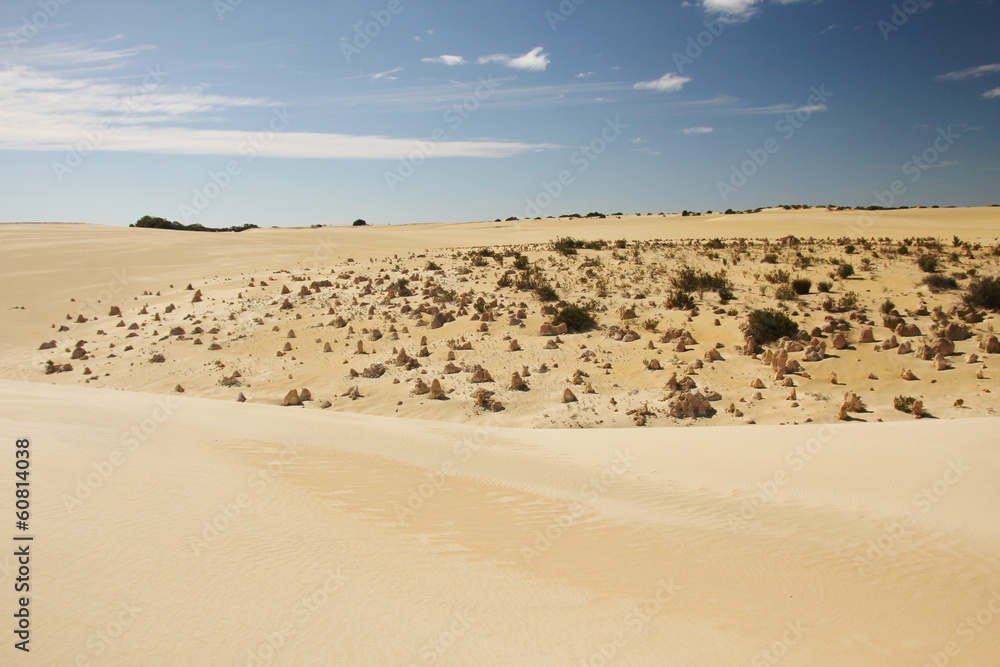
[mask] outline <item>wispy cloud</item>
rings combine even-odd
[[[386,71],[373,74],[368,76],[373,80],[385,79],[386,80],[398,80],[398,77],[392,76],[394,74],[398,72],[402,71],[403,67],[396,67]]]
[[[1000,63],[996,63],[969,68],[962,70],[940,75],[936,77],[937,80],[954,81],[980,77],[993,74],[1000,74]]]
[[[996,88],[983,93],[983,99],[993,99],[1000,98],[1000,87]]]
[[[175,154],[238,155],[276,114],[288,119],[281,127],[294,126],[294,114],[286,111],[281,103],[266,98],[213,95],[204,87],[187,87],[165,84],[166,75],[150,69],[141,87],[61,69],[45,69],[16,63],[0,69],[0,150],[65,151],[86,143],[90,150]],[[398,138],[379,135],[352,135],[336,133],[279,131],[260,154],[273,157],[379,159],[400,159],[413,151],[417,138]],[[498,158],[557,147],[551,144],[535,144],[498,140],[474,141],[438,141],[432,157],[455,157]],[[260,127],[233,129],[230,111],[260,108]],[[80,51],[93,62],[125,67],[128,50],[106,57],[87,49]],[[42,53],[47,63],[64,60],[48,58],[54,51],[49,50]],[[399,68],[372,76],[388,79]]]
[[[740,22],[748,20],[758,12],[760,6],[764,4],[764,0],[702,0],[701,5],[706,12],[713,14],[722,20],[728,22]],[[795,4],[814,0],[770,0],[774,3],[782,5]]]
[[[674,73],[667,73],[658,79],[651,81],[635,83],[634,88],[638,90],[650,90],[658,92],[675,92],[681,90],[684,85],[691,80],[689,77],[684,77]]]
[[[693,135],[708,134],[714,132],[714,128],[702,126],[693,127],[682,129],[681,133],[685,135]]]
[[[504,54],[496,54],[480,57],[477,61],[479,64],[500,63],[510,68],[527,71],[544,71],[550,63],[550,58],[549,54],[544,53],[543,47],[536,47],[527,53],[519,56],[512,56]]]
[[[462,56],[458,55],[439,55],[441,56],[423,58],[420,62],[436,64],[441,64],[449,66],[465,65],[467,62]]]

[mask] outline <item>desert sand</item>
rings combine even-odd
[[[63,224],[0,224],[0,430],[6,440],[31,437],[33,481],[32,656],[3,647],[3,664],[104,665],[550,664],[723,665],[984,665],[1000,654],[1000,457],[997,450],[994,314],[963,310],[960,297],[972,274],[1000,275],[1000,208],[907,210],[876,213],[766,210],[752,215],[646,216],[356,228],[274,229],[218,234]],[[548,330],[556,304],[517,287],[515,262],[534,267],[565,303],[594,304],[597,327],[580,333]],[[711,290],[693,295],[696,311],[668,307],[670,280],[681,266],[728,276],[734,293],[725,305]],[[749,349],[741,326],[758,307],[785,311],[804,331],[801,337]],[[915,259],[931,253],[960,288],[931,291]],[[774,271],[813,281],[809,294],[778,300]],[[551,242],[566,236],[608,244],[563,256]],[[11,549],[0,561],[0,580],[8,590],[16,571]],[[901,394],[921,402],[916,415],[893,408]],[[13,492],[1,492],[0,509],[13,515]],[[835,278],[837,262],[853,264],[855,275]]]

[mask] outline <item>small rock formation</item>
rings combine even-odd
[[[440,400],[446,398],[446,393],[443,389],[438,379],[434,379],[431,385],[428,397],[433,400]]]
[[[513,372],[509,388],[513,391],[524,391],[528,389],[527,384],[522,377],[518,372]]]
[[[875,339],[874,338],[874,332],[872,328],[866,328],[861,331],[859,339],[859,343],[873,343]]]
[[[901,372],[900,377],[905,380],[915,380],[918,378],[914,374],[910,369],[906,369]]]
[[[282,406],[296,406],[301,404],[301,402],[297,390],[293,389],[287,393],[282,402]]]
[[[982,340],[979,345],[979,349],[984,352],[990,354],[995,354],[1000,353],[1000,339],[995,335],[991,334]]]
[[[480,383],[493,382],[493,378],[487,370],[481,367],[477,367],[474,371],[470,379],[471,383]]]
[[[685,390],[677,393],[669,400],[668,407],[669,415],[674,418],[682,419],[710,417],[716,413],[707,397],[697,390]]]
[[[568,388],[566,388],[563,393],[562,398],[562,403],[566,403],[577,402],[577,398],[575,394]]]

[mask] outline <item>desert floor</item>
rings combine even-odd
[[[993,314],[963,309],[961,296],[973,275],[1000,275],[1000,208],[907,210],[880,213],[769,210],[749,215],[661,216],[352,228],[274,229],[215,234],[63,224],[0,224],[0,428],[14,478],[14,438],[32,440],[32,656],[4,646],[2,664],[101,665],[549,664],[752,665],[985,665],[1000,656],[1000,470]],[[740,325],[755,308],[781,309],[809,335],[781,343],[790,365],[774,362],[776,346],[749,351]],[[729,279],[732,296],[692,292],[696,311],[669,307],[680,267]],[[560,301],[594,307],[594,330],[542,335]],[[931,256],[959,288],[930,291],[917,257]],[[0,562],[5,611],[14,604],[15,557],[6,548]],[[551,243],[562,237],[603,242],[564,256]],[[789,277],[812,280],[809,294],[777,299]],[[921,401],[925,419],[894,409],[897,395]],[[528,275],[553,289],[558,301],[517,286]],[[13,533],[13,480],[0,499]],[[835,275],[844,262],[856,268],[853,277]]]

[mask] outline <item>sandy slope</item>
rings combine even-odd
[[[410,276],[432,258],[445,268],[421,278],[483,293],[496,286],[497,266],[480,267],[458,282],[469,256],[454,249],[546,242],[558,237],[636,241],[717,237],[887,237],[938,236],[997,244],[1000,209],[905,210],[876,214],[768,211],[752,216],[662,217],[387,227],[271,230],[213,235],[77,225],[0,225],[0,428],[11,476],[15,437],[32,438],[33,652],[29,659],[4,644],[0,664],[48,665],[481,665],[992,665],[1000,653],[1000,459],[997,448],[995,353],[964,363],[997,321],[988,315],[957,348],[948,370],[854,341],[793,378],[803,407],[795,409],[758,359],[736,353],[739,317],[664,311],[658,297],[635,303],[643,316],[690,328],[700,343],[686,354],[653,344],[687,364],[718,340],[725,358],[691,376],[734,401],[751,396],[750,378],[764,377],[763,397],[740,403],[756,427],[721,412],[702,428],[669,428],[690,422],[654,417],[655,428],[561,429],[569,425],[629,426],[626,409],[648,402],[659,410],[665,371],[649,372],[639,363],[658,334],[630,343],[610,342],[598,332],[568,336],[559,350],[545,350],[538,301],[530,294],[501,296],[531,302],[524,329],[513,330],[502,317],[483,334],[468,316],[432,331],[413,327],[362,360],[350,353],[366,321],[358,284],[298,299],[293,310],[276,311],[284,281],[347,271]],[[958,293],[928,294],[911,259],[890,257],[880,248],[871,270],[835,290],[856,289],[872,315],[887,296],[927,334],[931,318],[910,314],[922,301],[949,308]],[[593,287],[578,280],[585,260],[600,257],[613,291],[604,326],[629,292],[663,287],[609,250],[552,260],[537,246],[524,253],[547,268],[570,299],[586,299]],[[438,377],[450,337],[476,341],[458,360],[486,364],[508,409],[497,414],[472,408],[467,373],[443,376],[452,400],[430,401],[409,393],[416,377]],[[340,396],[348,368],[385,360],[394,345],[412,346],[425,333],[431,353],[418,369],[393,367],[356,402]],[[587,365],[596,393],[567,406],[554,400],[580,362],[581,344],[612,364],[609,375]],[[739,311],[776,304],[759,290],[757,259],[732,268]],[[516,394],[499,387],[516,353],[517,366],[561,363],[557,373],[531,373],[532,391]],[[643,246],[642,268],[680,260],[710,264],[695,249]],[[277,406],[286,389],[305,386],[334,404],[327,410]],[[0,612],[10,621],[15,558],[8,547],[0,554]],[[891,408],[896,393],[918,394],[938,419],[915,420]],[[835,400],[847,388],[861,393],[870,411],[837,422]],[[77,339],[90,349],[72,372],[44,375],[44,360],[66,361]],[[974,259],[941,257],[950,270],[976,267],[995,275],[998,259],[983,250]],[[327,300],[341,300],[359,334],[328,327]],[[823,323],[818,294],[793,305],[805,326]],[[245,373],[243,387],[219,387],[217,361]],[[168,327],[198,323],[221,333],[165,337]],[[0,488],[0,512],[12,521],[12,485]],[[507,353],[504,332],[520,338],[524,352]],[[204,290],[204,302],[192,305],[188,282]],[[808,276],[822,280],[831,266],[820,261]],[[906,382],[897,373],[912,365],[921,380]],[[157,349],[169,357],[165,364],[147,363]],[[319,350],[323,337],[337,345],[326,357]],[[254,326],[247,313],[274,319]],[[233,402],[242,389],[251,402]]]
[[[810,665],[921,665],[952,642],[959,653],[952,664],[986,665],[1000,653],[1000,492],[993,420],[955,422],[679,430],[573,431],[501,429],[291,410],[276,407],[4,381],[0,385],[0,433],[32,436],[35,474],[34,650],[30,663],[3,646],[4,664],[70,665],[579,664],[605,651],[621,664],[686,665],[791,664]],[[0,559],[4,581],[11,580],[11,556]],[[3,493],[1,510],[8,515],[11,499]]]
[[[239,234],[209,234],[73,225],[0,225],[0,305],[5,315],[0,347],[0,378],[170,393],[180,384],[187,395],[278,404],[290,389],[309,388],[316,406],[328,400],[332,410],[478,424],[489,418],[470,398],[478,387],[489,389],[504,406],[502,425],[529,427],[631,427],[637,410],[648,413],[647,426],[669,426],[684,422],[670,416],[664,386],[672,372],[695,380],[700,391],[719,391],[714,419],[685,423],[704,424],[832,422],[847,391],[861,395],[869,411],[853,415],[865,421],[910,419],[892,408],[895,395],[914,395],[937,418],[992,416],[997,380],[981,341],[995,332],[992,314],[969,326],[970,339],[957,340],[946,370],[936,370],[932,361],[858,342],[862,329],[872,327],[876,343],[889,337],[878,310],[887,297],[921,333],[908,339],[914,348],[935,341],[933,308],[952,309],[961,302],[961,291],[929,292],[914,261],[920,246],[903,257],[894,238],[932,234],[942,240],[941,275],[994,275],[1000,272],[1000,256],[991,253],[1000,224],[1000,208],[884,212],[768,211],[753,215],[528,221],[387,227],[254,230]],[[741,354],[741,325],[752,308],[786,308],[805,331],[825,326],[833,316],[844,322],[848,348],[833,350],[833,333],[821,334],[829,348],[825,359],[783,383],[757,358]],[[601,330],[560,337],[559,342],[540,335],[540,326],[551,319],[534,293],[496,283],[517,277],[513,260],[473,263],[468,248],[503,248],[523,253],[568,302],[599,301]],[[723,307],[714,293],[696,294],[698,314],[666,307],[670,279],[682,265],[729,273],[736,299]],[[824,241],[795,246],[753,240],[739,253],[736,237],[778,238],[793,232],[801,238],[855,234],[882,239],[847,255],[842,244]],[[545,241],[569,234],[581,239],[626,240],[627,249],[605,248],[562,258]],[[813,292],[794,301],[778,301],[766,275],[773,270],[813,280]],[[821,304],[855,292],[870,323],[851,322],[846,312],[830,315]],[[837,268],[833,261],[852,261],[860,268],[851,280],[836,280],[831,295],[818,293],[816,286]],[[696,341],[682,353],[660,335],[673,328],[688,330]],[[428,384],[437,378],[451,401],[413,394],[418,379]],[[423,306],[458,315],[437,329],[414,310]],[[681,240],[693,236],[726,238],[729,246],[719,252]],[[397,349],[414,356],[427,345],[418,369],[396,365]],[[494,303],[495,321],[485,324],[472,306],[479,299]],[[984,245],[969,257],[952,247],[951,235]],[[510,390],[511,375],[530,369],[530,391]],[[639,339],[629,343],[607,338],[616,326],[634,329]],[[477,365],[492,373],[493,383],[469,384]],[[401,298],[389,292],[398,280],[408,280],[413,294]],[[44,363],[72,364],[72,372],[45,375]],[[379,363],[388,371],[377,379],[354,376]],[[717,346],[722,359],[694,369]],[[579,401],[565,406],[560,400],[568,387]],[[364,398],[355,401],[343,395],[356,384]],[[458,372],[444,372],[449,355],[455,355]],[[76,345],[88,352],[80,361],[69,356]],[[780,256],[777,264],[760,263],[773,250]],[[624,308],[634,309],[634,320],[618,319]],[[647,361],[656,360],[665,370],[647,371]],[[467,341],[472,349],[454,351],[455,342]],[[345,319],[345,328],[332,327],[334,316]],[[571,383],[577,370],[586,373],[582,382]],[[899,378],[909,368],[918,381]],[[510,352],[511,337],[523,350]],[[759,394],[750,383],[765,382]],[[192,303],[195,288],[204,297]],[[239,371],[237,383],[224,380]],[[150,362],[161,353],[166,363]]]

